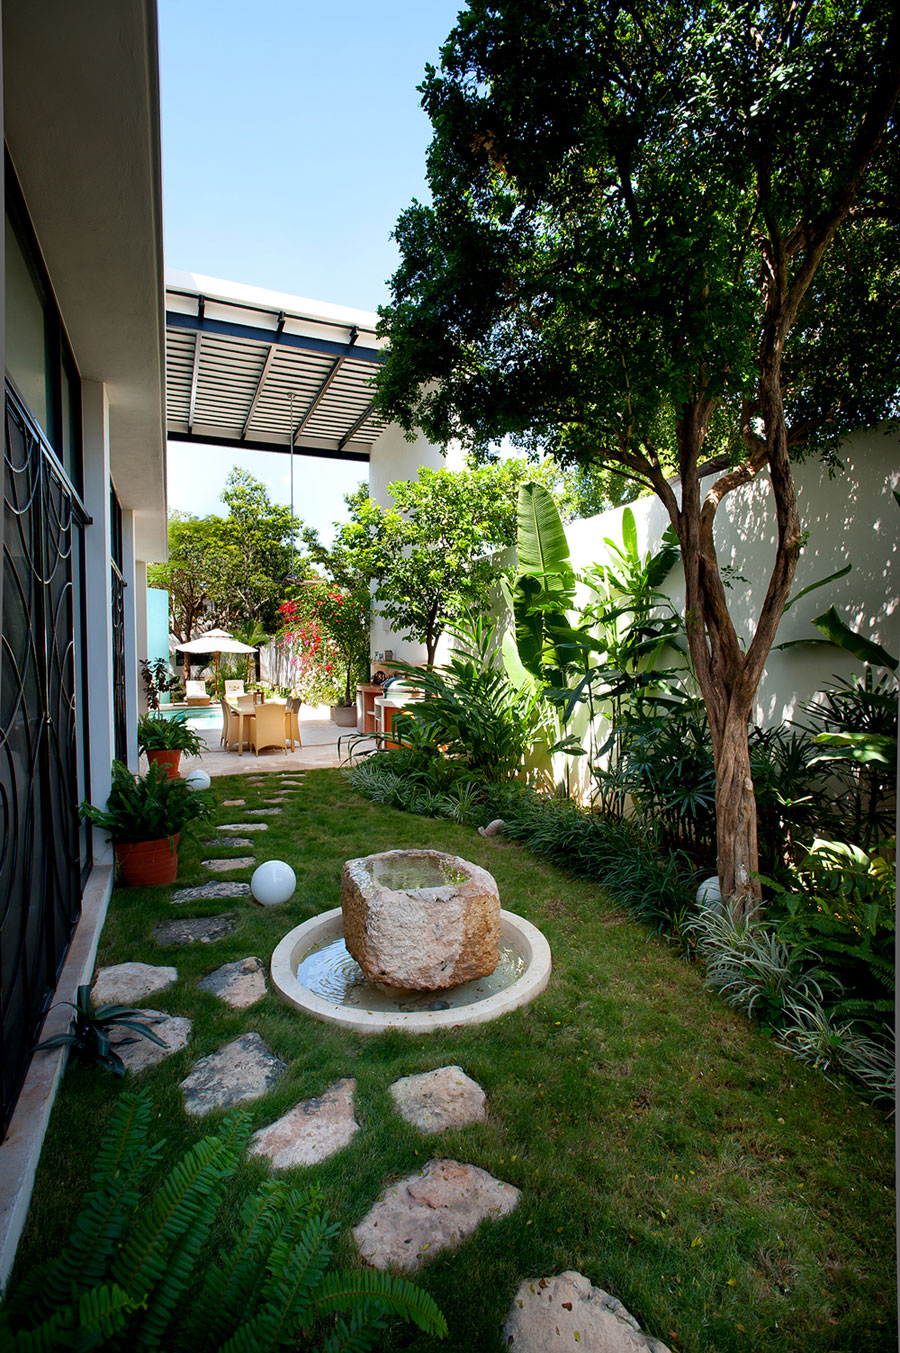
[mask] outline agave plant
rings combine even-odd
[[[126,1067],[111,1041],[111,1030],[124,1029],[165,1049],[166,1045],[145,1023],[146,1013],[120,1004],[93,1005],[88,984],[77,988],[76,1001],[60,1003],[72,1007],[75,1012],[68,1031],[50,1038],[37,1045],[33,1051],[46,1050],[67,1045],[79,1056],[90,1062],[104,1067],[119,1076],[124,1075]],[[137,1042],[133,1036],[117,1039],[117,1047]]]

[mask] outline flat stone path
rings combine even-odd
[[[248,815],[261,816],[273,816],[280,815],[282,810],[277,807],[260,807],[248,809]]]
[[[231,882],[227,881],[218,882],[210,880],[202,885],[180,889],[171,896],[170,902],[177,906],[189,901],[216,900],[223,898],[229,899],[250,895],[250,883],[235,881]]]
[[[259,832],[268,830],[268,824],[264,823],[226,823],[219,825],[219,830],[226,832]]]
[[[452,1127],[464,1126],[486,1119],[485,1094],[481,1087],[458,1066],[452,1065],[421,1074],[401,1078],[390,1086],[390,1092],[401,1117],[425,1134],[440,1133]]]
[[[215,873],[224,873],[248,868],[256,863],[255,856],[237,856],[239,857],[206,859],[201,862],[204,867]]]
[[[215,1110],[254,1100],[265,1094],[284,1072],[286,1064],[269,1051],[258,1033],[250,1032],[232,1041],[215,1053],[200,1059],[181,1085],[185,1101],[185,1111],[192,1116],[203,1116]]]
[[[520,1191],[511,1185],[496,1179],[483,1169],[451,1160],[432,1160],[421,1171],[408,1176],[387,1188],[363,1220],[352,1230],[361,1254],[369,1264],[379,1269],[396,1268],[412,1270],[432,1254],[449,1247],[454,1247],[486,1218],[496,1220],[512,1211],[519,1201]]]
[[[227,837],[212,838],[203,842],[203,845],[209,848],[241,848],[252,847],[253,843],[252,839],[248,837],[229,836]]]
[[[222,801],[222,807],[244,806],[246,801],[244,798],[236,798],[232,799],[226,799]]]
[[[564,1353],[581,1346],[587,1353],[671,1353],[670,1349],[661,1342],[642,1333],[637,1322],[619,1301],[575,1271],[567,1271],[555,1277],[528,1279],[519,1287],[503,1329],[503,1347],[514,1353]]]
[[[267,990],[264,967],[259,958],[252,956],[222,966],[198,982],[199,987],[217,996],[234,1009],[248,1008],[264,997]]]
[[[234,913],[223,913],[216,916],[205,918],[181,919],[161,922],[154,927],[151,935],[159,946],[182,946],[194,943],[210,943],[222,938],[235,929],[236,918]]]
[[[125,1067],[133,1073],[138,1073],[161,1062],[186,1046],[192,1031],[192,1023],[190,1019],[153,1010],[145,1009],[140,1012],[142,1019],[163,1042],[167,1046],[161,1047],[130,1029],[117,1026],[111,1039],[112,1047],[124,1063]]]
[[[275,1122],[253,1134],[249,1149],[250,1156],[267,1156],[275,1170],[298,1165],[311,1166],[326,1159],[348,1144],[360,1129],[354,1117],[353,1099],[356,1083],[354,1079],[344,1079],[336,1082],[321,1096],[301,1102]]]
[[[95,1005],[108,1004],[127,1004],[139,1001],[172,985],[177,979],[177,969],[172,966],[151,965],[137,962],[128,962],[105,967],[99,970],[91,992],[91,999]]]

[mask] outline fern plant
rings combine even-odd
[[[0,1309],[0,1353],[29,1353],[33,1350],[164,1350],[168,1353],[255,1353],[285,1347],[329,1353],[359,1353],[372,1347],[377,1332],[391,1317],[411,1320],[427,1333],[445,1337],[447,1324],[431,1297],[408,1282],[375,1270],[337,1270],[330,1266],[337,1225],[327,1217],[316,1190],[299,1190],[282,1181],[267,1181],[242,1205],[237,1225],[213,1262],[199,1263],[225,1199],[227,1185],[240,1166],[250,1127],[246,1115],[229,1115],[216,1133],[196,1143],[147,1197],[147,1184],[163,1145],[147,1141],[154,1110],[148,1092],[122,1094],[102,1142],[91,1181],[66,1247],[17,1286]]]

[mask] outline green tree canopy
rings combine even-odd
[[[527,478],[543,479],[564,495],[565,486],[559,470],[551,461],[538,466],[521,459],[509,459],[462,471],[422,468],[416,480],[390,483],[393,506],[385,509],[369,497],[364,487],[345,499],[351,519],[338,527],[331,549],[322,546],[313,530],[303,532],[310,559],[340,585],[354,592],[361,580],[373,580],[377,607],[395,630],[425,645],[428,665],[433,665],[438,641],[448,621],[460,618],[467,609],[486,611],[496,599],[495,589],[500,568],[496,553],[515,543],[518,487]]]
[[[202,623],[203,630],[218,625],[230,630],[262,630],[271,635],[278,626],[278,606],[288,588],[291,563],[291,513],[288,507],[272,503],[264,485],[248,473],[235,467],[229,475],[221,498],[229,511],[226,517],[212,515],[201,518],[176,511],[169,513],[169,559],[164,563],[151,565],[148,574],[149,585],[169,590],[170,627],[178,642],[187,642]],[[294,518],[295,531],[303,525]]]
[[[803,538],[790,459],[897,411],[900,314],[897,184],[900,161],[895,113],[900,75],[900,10],[892,0],[811,0],[799,6],[776,0],[636,0],[471,0],[421,89],[435,131],[427,161],[433,205],[412,204],[395,231],[403,255],[381,325],[392,346],[379,380],[381,412],[444,443],[454,437],[480,452],[505,435],[583,464],[594,463],[659,494],[678,535],[686,576],[686,619],[692,658],[706,705],[716,758],[719,870],[724,890],[750,908],[758,899],[755,810],[746,737],[753,699],[789,590]],[[778,536],[768,588],[748,645],[734,631],[718,566],[712,524],[723,497],[766,470],[771,480]]]

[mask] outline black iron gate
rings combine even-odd
[[[80,561],[86,512],[64,470],[12,387],[7,381],[4,479],[2,653],[0,660],[0,1109],[4,1134],[28,1065],[30,1048],[55,986],[81,907],[81,870],[76,759],[75,654],[76,607],[81,605]]]

